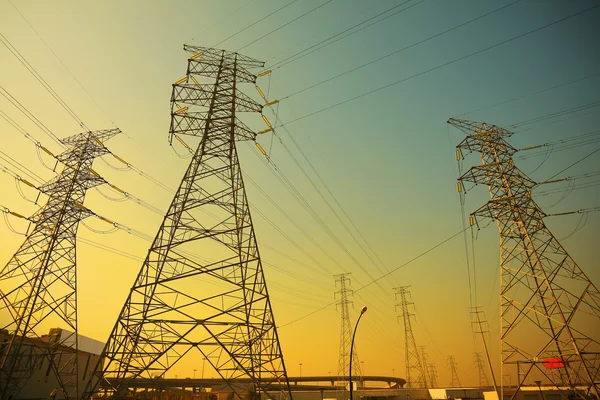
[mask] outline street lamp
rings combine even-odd
[[[197,370],[195,368],[193,371],[193,379],[195,379],[195,375]]]
[[[537,384],[540,394],[541,394],[541,399],[544,400],[544,395],[541,388],[541,381],[539,380],[535,380],[537,381],[533,381]]]
[[[203,363],[202,364],[202,379],[204,379],[204,375],[205,363],[206,359],[204,356],[202,359]]]
[[[353,396],[352,372],[352,361],[353,357],[354,341],[358,325],[362,316],[367,310],[367,306],[363,306],[360,313],[359,317],[356,323],[352,338],[350,352],[349,373],[349,378],[350,390],[349,399],[352,400]]]
[[[299,362],[300,374],[300,379],[302,376],[302,365],[304,364],[300,363]]]

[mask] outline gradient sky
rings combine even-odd
[[[358,262],[353,261],[281,185],[253,144],[239,144],[240,157],[286,364],[289,375],[311,375],[337,373],[340,317],[333,304],[334,274],[351,271],[354,294],[353,322],[364,303],[369,307],[357,335],[357,348],[367,374],[404,376],[403,326],[398,323],[393,287],[410,284],[416,308],[415,335],[437,368],[439,384],[449,384],[446,356],[455,354],[463,384],[478,383],[472,353],[482,349],[469,324],[469,283],[462,235],[404,267],[405,263],[461,230],[463,217],[455,184],[458,172],[453,150],[465,134],[445,124],[448,118],[460,116],[516,130],[511,142],[518,149],[597,130],[600,115],[597,106],[519,127],[520,122],[597,102],[600,91],[600,8],[336,107],[287,124],[273,141],[269,134],[257,140]],[[183,42],[211,47],[285,4],[275,0],[211,1],[41,2],[1,0],[0,30],[92,130],[117,126],[125,133],[105,143],[112,151],[170,188],[176,188],[188,162],[181,146],[168,147],[170,85],[185,74],[187,54],[182,51]],[[278,117],[284,124],[340,102],[441,65],[591,7],[594,1],[524,0],[477,21],[281,102]],[[257,82],[270,99],[281,99],[302,89],[506,5],[513,1],[456,0],[407,1],[408,9],[274,71]],[[334,0],[252,44],[246,45],[325,2],[321,0],[300,0],[218,46],[266,61],[268,66],[402,2],[398,1]],[[105,341],[150,243],[121,231],[103,236],[81,226],[79,236],[130,253],[134,258],[121,257],[80,242],[78,250],[79,333]],[[82,129],[2,45],[0,49],[0,83],[59,137],[74,135]],[[476,303],[484,308],[489,322],[492,357],[498,362],[498,232],[493,224],[475,234]],[[549,218],[547,224],[593,281],[600,282],[599,214],[591,213],[581,219],[579,215]],[[101,195],[119,196],[103,187],[89,192],[85,205],[102,215],[154,237],[162,217],[130,202],[111,202]],[[94,168],[115,185],[165,211],[172,195],[134,172],[118,172],[119,162],[109,156],[94,163]],[[592,151],[598,143],[516,162],[534,179],[541,182]],[[1,150],[47,180],[55,175],[38,160],[34,145],[0,119]],[[546,212],[553,213],[598,206],[599,186],[536,198]],[[338,201],[350,218],[346,226],[354,224],[383,265],[375,265],[341,224],[293,160],[297,160],[339,215]],[[37,208],[20,197],[11,177],[0,173],[0,204],[27,216]],[[1,96],[0,108],[55,153],[60,148]],[[0,223],[0,264],[5,264],[24,239]],[[486,188],[478,187],[468,193],[464,212],[476,209],[487,200]],[[598,153],[559,176],[564,177],[598,170]],[[167,376],[190,376],[202,367],[199,363],[178,365]],[[266,192],[326,253],[322,252],[264,196]],[[280,234],[263,215],[320,262],[319,266]],[[97,219],[85,221],[95,231],[110,228]],[[256,131],[264,128],[254,115],[246,120]],[[391,270],[390,276],[358,291],[365,284]],[[11,217],[14,228],[23,232],[27,225]],[[474,154],[465,161],[465,168],[478,160]],[[242,90],[256,98],[252,84]],[[36,194],[24,189],[30,199]]]

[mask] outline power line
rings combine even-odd
[[[569,192],[564,197],[568,196],[573,190],[582,189],[593,187],[600,185],[600,181],[593,181],[585,183],[577,184],[569,184],[569,186],[565,188],[556,188],[538,192],[538,193],[535,195],[539,197],[563,192]],[[560,201],[564,200],[564,198],[557,202],[553,206],[557,205]]]
[[[500,11],[517,3],[523,0],[516,0],[514,2],[484,14],[436,34],[414,43],[389,53],[385,55],[336,75],[297,91],[281,99],[287,99],[296,95],[304,92],[343,76],[385,59],[409,49],[417,46],[443,35],[460,28]]]
[[[515,128],[537,123],[543,121],[554,118],[585,110],[586,110],[600,106],[600,101],[595,101],[567,109],[562,110],[554,112],[526,120],[510,125],[510,127]]]
[[[5,46],[17,59],[34,77],[50,94],[80,126],[87,131],[91,131],[55,90],[51,86],[37,71],[27,60],[1,32],[0,34],[0,40]]]
[[[91,95],[68,67],[39,33],[31,24],[27,19],[21,12],[14,4],[11,0],[8,0],[11,5],[18,13],[21,17],[33,31],[44,44],[67,71],[80,87],[88,96],[106,117],[116,128],[116,125],[100,105],[96,101]]]
[[[0,150],[0,159],[4,159],[8,163],[14,168],[27,175],[38,183],[42,183],[44,180],[38,175],[10,156],[4,152],[5,151]]]
[[[306,48],[287,57],[286,58],[271,65],[271,69],[278,69],[302,58],[305,56],[322,49],[330,45],[351,35],[359,32],[369,27],[408,9],[413,7],[421,3],[426,0],[421,0],[413,4],[408,7],[395,12],[381,19],[376,21],[346,35],[343,34],[380,16],[385,14],[411,1],[412,0],[407,0],[390,8],[374,16],[364,20],[342,31]],[[314,50],[308,51],[326,42],[341,35],[343,36]]]
[[[85,244],[116,255],[136,261],[143,261],[143,258],[116,248],[85,238],[78,237],[78,242]],[[282,284],[278,284],[270,279],[269,286],[276,289],[273,291],[275,291],[285,294],[311,301],[321,301],[317,296],[307,296],[305,292],[295,290]],[[292,302],[278,298],[276,298],[277,301],[289,304],[300,305],[306,306],[306,304]],[[264,262],[271,267],[279,268],[273,264]],[[0,206],[0,211],[5,212],[4,207]],[[6,209],[6,211],[10,213],[10,210]],[[299,277],[295,276],[296,280]],[[308,307],[314,307],[313,305]]]
[[[590,75],[589,75],[566,82],[542,89],[535,92],[516,97],[497,103],[490,105],[471,111],[456,116],[456,118],[462,117],[473,113],[489,109],[515,101],[540,94],[562,87],[566,86],[586,80],[600,75],[600,73],[595,73]]]
[[[294,3],[299,0],[292,0],[292,1],[288,3],[274,11],[270,13],[264,17],[249,25],[224,39],[212,46],[214,48],[235,36],[236,36],[241,33],[252,27],[278,12]]]
[[[232,12],[226,11],[224,14],[227,16],[224,18],[222,18],[217,22],[210,26],[209,26],[203,30],[200,34],[201,35],[207,32],[208,32],[225,21],[230,19],[230,15],[236,14],[243,8],[244,8],[254,1],[255,0],[250,0],[245,3]],[[190,39],[190,41],[194,41],[196,39],[196,35]]]
[[[460,231],[447,238],[416,256],[406,262],[395,268],[383,275],[373,280],[359,288],[354,291],[358,292],[366,288],[389,275],[405,267],[415,261],[419,259],[456,237],[463,233],[463,230]],[[337,303],[334,301],[322,307],[303,316],[284,324],[277,326],[280,328],[287,326],[304,319],[317,313]]]
[[[358,245],[373,264],[377,268],[381,271],[378,265],[357,238],[324,195],[297,159],[285,144],[279,136],[277,136],[278,140],[311,185],[352,238]],[[374,279],[369,272],[356,258],[329,227],[298,191],[294,187],[288,180],[290,189],[298,193],[294,196],[313,218],[316,222],[320,224],[324,230],[338,245],[359,268],[366,274],[369,279]],[[324,186],[355,229],[360,234],[360,232],[335,197],[306,156],[298,144],[285,126],[283,128],[288,134],[298,149],[319,179]],[[272,173],[279,172],[286,181],[287,179],[279,169],[273,168]],[[343,268],[335,258],[331,260],[341,268]],[[310,241],[314,243],[314,239],[308,235]],[[366,242],[365,236],[360,235],[364,241]],[[275,113],[276,122],[279,116]],[[273,134],[275,137],[276,133],[273,129]],[[380,287],[384,293],[385,289]],[[274,163],[270,159],[270,163]],[[278,207],[276,203],[273,204]],[[284,187],[288,188],[285,184]]]
[[[56,143],[62,148],[65,149],[66,147],[57,136],[32,113],[21,103],[13,96],[2,86],[0,85],[1,94],[14,106],[31,121],[47,135]],[[17,128],[16,123],[8,122],[23,133],[26,131],[22,128]]]
[[[276,177],[280,182],[290,193],[313,219],[316,223],[320,225],[323,230],[357,266],[371,279],[373,279],[371,275],[361,264],[339,238],[324,221],[321,216],[317,213],[311,205],[279,168],[276,167],[272,160],[266,161],[261,157],[261,160],[266,163]],[[332,257],[326,252],[322,250],[326,256],[330,258],[332,262],[338,266],[342,271],[344,268],[337,259]],[[375,294],[373,294],[375,298],[383,303],[383,300]],[[310,238],[308,239],[314,242],[314,239]],[[382,291],[386,290],[381,287]],[[321,246],[316,247],[321,248]]]
[[[116,127],[116,125],[112,119],[83,85],[80,80],[76,77],[70,69],[43,38],[14,4],[9,0],[10,3],[39,38],[66,70],[85,93],[112,124]],[[126,137],[133,142],[144,149],[153,156],[162,160],[167,165],[172,166],[161,157],[158,156],[149,150],[146,146],[135,139],[128,134],[124,132],[123,133]],[[40,121],[31,114],[37,121],[36,124],[49,135],[54,136],[53,139],[59,143],[64,148],[65,148],[60,141],[47,127],[38,125],[38,121],[42,125]],[[65,102],[64,106],[68,107]],[[3,87],[2,89],[6,91]],[[103,158],[102,160],[106,162]]]
[[[116,127],[116,125],[113,120],[83,85],[79,79],[74,74],[69,67],[68,67],[39,33],[29,22],[27,19],[13,3],[9,0],[9,1],[22,18],[30,27],[33,31],[61,64],[80,87],[110,122]],[[128,134],[124,132],[123,133],[127,138],[141,147],[154,157],[162,160],[167,165],[172,166],[161,157],[158,156],[149,150],[146,146],[135,139]],[[247,6],[252,0],[246,4]],[[59,140],[57,137],[55,140]],[[48,133],[53,135],[51,132]]]
[[[595,143],[600,140],[600,129],[586,133],[577,135],[567,138],[545,143],[539,145],[531,146],[517,150],[521,153],[526,151],[523,155],[513,158],[522,160],[546,154],[548,151],[557,152]],[[528,153],[532,150],[538,150],[530,153]]]
[[[588,158],[594,154],[600,151],[600,147],[595,150],[578,160],[558,172],[550,177],[544,182],[547,182],[576,165]]]
[[[290,124],[315,115],[353,101],[399,84],[442,68],[455,63],[469,58],[495,48],[519,39],[573,18],[600,7],[600,4],[599,4],[542,26],[511,38],[476,51],[469,54],[441,64],[431,68],[412,75],[377,88],[345,100],[317,110],[305,115],[287,122],[286,125]]]
[[[303,17],[324,6],[334,0],[328,0],[323,3],[317,6],[295,18],[282,25],[275,29],[256,39],[242,47],[236,50],[238,52],[266,37],[279,30],[285,27]]]
[[[281,139],[278,139],[288,154],[294,161],[303,174],[309,181],[314,189],[337,219],[342,225],[343,227],[375,267],[381,272],[380,267],[351,230],[314,182],[289,149]],[[286,126],[282,126],[313,172],[327,191],[343,214],[350,223],[354,229],[376,256],[384,270],[386,269],[382,262],[356,226],[350,217],[342,207],[341,205],[321,176],[288,130]],[[368,271],[356,260],[355,261],[367,276],[372,279],[372,277]]]

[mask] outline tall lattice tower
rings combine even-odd
[[[514,133],[498,127],[470,121],[452,119],[447,122],[467,133],[467,137],[457,146],[457,159],[461,159],[464,151],[480,153],[481,165],[472,167],[459,178],[459,186],[463,188],[465,182],[488,185],[491,200],[472,213],[471,223],[477,223],[477,217],[486,217],[496,220],[500,235],[501,305],[501,343],[503,368],[508,368],[511,375],[516,376],[519,388],[527,378],[544,379],[557,386],[566,386],[582,397],[592,394],[599,396],[600,352],[600,294],[598,290],[552,234],[544,222],[545,215],[532,198],[531,189],[537,185],[514,164],[512,156],[517,150],[505,141]],[[558,381],[555,374],[548,373],[548,367],[563,368],[564,382]]]
[[[428,366],[430,379],[431,385],[432,388],[436,388],[438,387],[437,378],[438,375],[436,367],[433,363],[430,363]]]
[[[55,158],[64,164],[64,169],[57,177],[37,189],[49,196],[47,203],[30,218],[34,225],[24,242],[0,272],[0,328],[9,333],[0,350],[0,398],[16,397],[36,369],[47,360],[50,369],[56,377],[63,397],[67,399],[78,399],[80,394],[77,358],[78,343],[76,257],[76,236],[80,221],[93,214],[83,205],[87,190],[105,182],[92,168],[93,159],[108,153],[102,142],[121,132],[117,129],[82,133],[60,141],[69,148]],[[47,339],[41,339],[52,328],[60,327]]]
[[[432,387],[431,375],[430,374],[428,359],[425,346],[420,346],[420,351],[421,361],[423,368],[423,376],[424,388]]]
[[[163,377],[177,362],[192,367],[202,359],[228,384],[238,398],[243,397],[240,386],[232,384],[236,378],[249,378],[252,383],[251,394],[256,399],[263,393],[280,388],[289,395],[289,384],[268,293],[235,144],[241,140],[255,141],[256,134],[237,118],[238,112],[261,112],[262,106],[238,90],[239,83],[255,83],[256,77],[249,69],[264,66],[263,62],[232,52],[209,48],[185,45],[183,49],[190,53],[186,76],[172,85],[170,135],[186,134],[200,138],[187,170],[150,248],[104,350],[105,364],[95,373],[113,393],[126,394],[132,381],[151,381]],[[96,390],[93,386],[85,396],[90,396]],[[200,254],[202,258],[189,255]]]
[[[336,304],[341,312],[341,320],[340,343],[339,353],[338,372],[339,382],[344,385],[348,382],[349,368],[349,362],[352,334],[352,330],[349,313],[349,305],[354,304],[349,298],[353,292],[350,288],[350,273],[342,273],[334,276],[336,285],[339,289],[335,293],[338,300]],[[353,367],[353,375],[357,378],[359,386],[362,386],[362,375],[361,364],[355,347],[353,351],[353,359],[352,363]]]
[[[471,322],[473,326],[473,333],[480,335],[484,349],[488,367],[492,380],[493,385],[496,392],[498,392],[498,388],[497,383],[496,376],[492,367],[489,351],[486,338],[486,333],[490,333],[487,329],[487,322],[484,318],[484,313],[480,306],[476,306],[471,308],[472,311],[470,312],[471,318]]]
[[[486,373],[485,374],[485,369],[484,360],[481,354],[481,353],[476,352],[475,354],[474,352],[474,361],[477,368],[478,374],[478,379],[479,387],[489,387],[490,383]]]
[[[414,303],[409,300],[410,295],[409,286],[396,287],[396,299],[400,298],[400,303],[396,304],[396,308],[400,307],[401,313],[397,318],[402,318],[404,326],[405,348],[406,388],[422,387],[426,388],[427,386],[425,370],[420,357],[412,329],[411,319],[415,314],[410,312],[410,308]]]
[[[448,360],[448,367],[451,373],[451,378],[450,387],[462,387],[458,374],[458,369],[455,357],[456,356],[450,355],[447,360]]]

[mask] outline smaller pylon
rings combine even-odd
[[[482,356],[481,353],[477,352],[475,353],[474,354],[475,364],[477,368],[478,372],[479,386],[482,387],[489,387],[490,383],[485,371],[484,361]]]
[[[438,387],[437,378],[437,371],[436,366],[432,363],[431,362],[428,366],[430,381],[431,386],[432,388],[436,388]]]
[[[432,384],[431,379],[430,372],[428,368],[429,363],[428,362],[428,358],[426,353],[425,346],[420,346],[421,360],[421,364],[423,367],[423,376],[424,388],[432,387],[431,382]]]
[[[448,366],[450,370],[451,374],[451,378],[450,387],[462,387],[462,385],[458,376],[457,365],[456,360],[454,355],[450,355],[449,357],[448,355]]]
[[[349,305],[354,304],[349,298],[354,293],[350,288],[350,273],[334,274],[336,286],[340,288],[335,293],[335,297],[339,299],[336,304],[339,308],[341,312],[341,321],[340,344],[339,355],[338,372],[339,382],[345,386],[347,382],[346,378],[349,374],[349,362],[352,334],[349,313]],[[353,358],[352,362],[353,366],[353,376],[358,377],[358,386],[362,388],[362,375],[361,364],[355,346],[352,352]]]
[[[6,342],[0,346],[0,399],[16,398],[23,387],[36,384],[28,381],[43,362],[48,361],[48,374],[53,373],[62,397],[68,400],[79,398],[81,369],[78,363],[78,345],[76,240],[79,222],[94,214],[83,205],[88,189],[107,183],[92,168],[93,160],[109,153],[103,142],[120,133],[119,129],[83,132],[60,141],[68,149],[54,157],[65,166],[60,174],[37,189],[48,196],[47,202],[29,219],[34,224],[23,243],[4,267],[0,269],[0,330],[6,332]],[[50,340],[43,337],[48,327],[53,325],[61,329],[51,331]]]
[[[484,313],[481,309],[481,307],[472,307],[471,315],[472,323],[474,327],[473,332],[480,335],[482,340],[488,365],[488,369],[492,378],[494,390],[498,393],[498,389],[494,372],[492,368],[491,362],[486,340],[486,333],[489,333],[489,331],[486,327],[488,322],[485,320]]]
[[[412,328],[411,319],[415,314],[411,313],[409,309],[414,303],[409,300],[410,295],[409,286],[396,287],[396,299],[400,298],[400,303],[396,304],[396,308],[401,307],[401,314],[397,317],[403,319],[405,335],[405,362],[406,374],[405,376],[407,388],[420,387],[427,387],[425,375],[425,368],[421,361]]]

